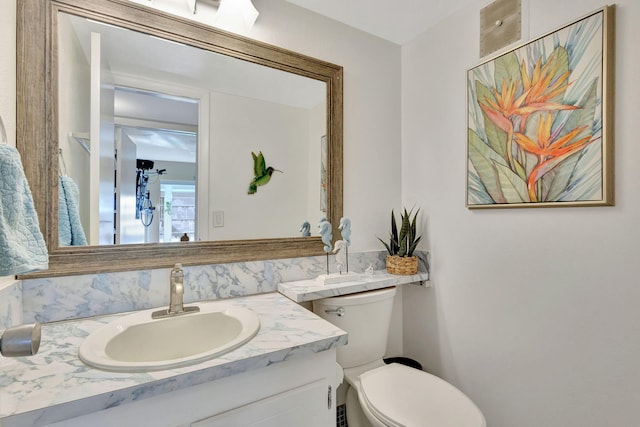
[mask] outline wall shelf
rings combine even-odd
[[[89,133],[73,132],[69,133],[69,138],[77,142],[86,152],[90,154],[91,150],[90,149],[90,138]]]
[[[315,279],[279,283],[277,286],[279,292],[295,302],[302,302],[311,301],[323,298],[344,295],[412,283],[427,287],[431,287],[431,283],[429,280],[429,273],[425,272],[420,272],[415,275],[394,275],[390,274],[385,271],[376,271],[372,274],[361,274],[356,280],[352,281],[326,285],[322,282]]]

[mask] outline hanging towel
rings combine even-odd
[[[79,207],[79,191],[75,182],[69,176],[59,176],[59,237],[61,246],[82,246],[87,245],[85,233],[80,220]]]
[[[40,232],[38,218],[35,209],[31,192],[26,179],[18,151],[13,147],[6,144],[0,144],[0,276],[22,274],[37,270],[43,270],[48,268],[48,254],[42,233]]]
[[[70,246],[72,241],[71,226],[70,227],[69,212],[67,202],[63,185],[62,181],[62,177],[59,177],[58,196],[59,218],[58,216],[59,239],[59,246]]]

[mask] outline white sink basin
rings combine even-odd
[[[153,320],[151,316],[155,310],[142,311],[119,318],[90,334],[82,343],[79,350],[79,357],[86,364],[101,369],[120,372],[143,372],[173,368],[198,363],[230,351],[246,343],[256,335],[260,328],[258,315],[251,310],[235,306],[227,302],[210,302],[197,304],[201,311]]]

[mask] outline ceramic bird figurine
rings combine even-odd
[[[249,184],[248,194],[253,194],[257,192],[257,187],[265,185],[269,182],[274,171],[283,172],[270,166],[266,167],[265,159],[261,151],[257,155],[253,152],[251,153],[254,163],[254,176],[253,180]]]
[[[300,230],[298,231],[302,232],[302,236],[304,237],[308,237],[311,236],[310,229],[310,223],[307,221],[305,221],[301,226]]]

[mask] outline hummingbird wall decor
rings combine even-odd
[[[262,186],[266,184],[270,181],[272,175],[275,171],[283,173],[283,172],[274,168],[270,166],[266,167],[265,159],[261,151],[256,155],[253,151],[251,154],[253,159],[254,165],[254,177],[249,185],[248,192],[249,195],[256,193],[258,186]]]

